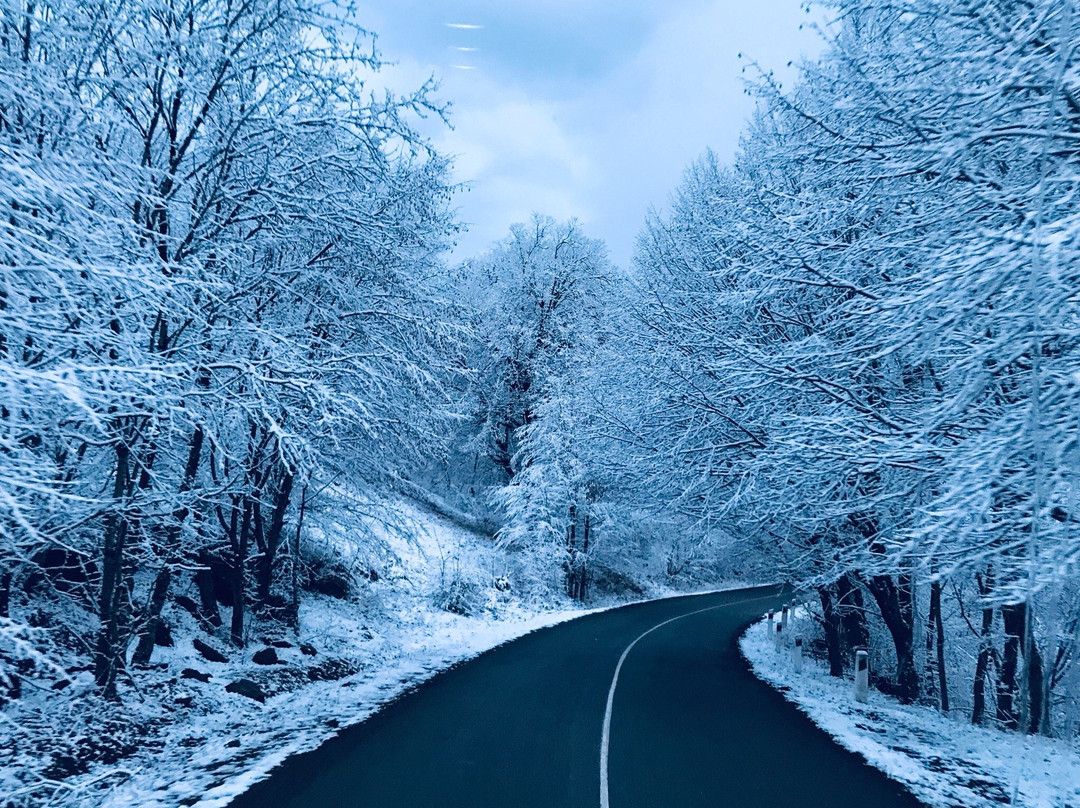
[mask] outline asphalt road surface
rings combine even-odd
[[[782,697],[752,676],[737,650],[737,639],[747,622],[781,602],[780,590],[769,588],[655,601],[588,616],[529,635],[437,676],[361,724],[351,727],[313,752],[293,757],[231,804],[231,808],[627,808],[860,808],[915,808],[921,804],[898,785],[834,743]]]

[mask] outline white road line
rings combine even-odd
[[[706,612],[759,600],[774,599],[777,595],[771,594],[722,604],[697,610],[668,619],[653,626],[638,636],[624,649],[617,663],[608,693],[601,738],[600,773],[600,808],[610,808],[608,764],[610,739],[610,728],[613,709],[613,702],[621,669],[629,653],[639,641],[653,632],[675,621]]]

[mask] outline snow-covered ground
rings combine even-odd
[[[489,540],[455,526],[409,502],[370,503],[338,491],[342,508],[353,513],[350,519],[336,520],[333,507],[312,518],[311,533],[356,570],[378,571],[369,578],[360,574],[357,589],[348,601],[306,592],[301,604],[299,637],[276,649],[280,664],[256,665],[251,656],[265,645],[254,641],[242,652],[230,649],[224,640],[200,633],[190,615],[171,601],[165,612],[176,637],[175,648],[156,648],[153,671],[140,671],[118,707],[97,699],[89,671],[74,672],[69,685],[59,693],[31,693],[3,714],[6,724],[0,724],[0,805],[131,806],[162,808],[223,805],[290,755],[315,747],[344,727],[359,721],[437,672],[526,633],[585,613],[555,592],[514,587],[513,559]],[[49,776],[50,766],[105,736],[104,726],[128,747],[112,764],[96,763],[86,773],[62,777]],[[269,696],[264,704],[225,690],[227,684],[242,678],[254,680]],[[197,653],[191,641],[199,637],[229,655],[228,663],[208,662]],[[210,677],[206,682],[180,675],[186,668]],[[300,643],[309,644],[315,655],[301,653]],[[35,717],[36,698],[43,701]]]
[[[851,679],[830,678],[825,664],[806,656],[801,674],[795,674],[790,648],[776,652],[764,620],[750,628],[739,643],[756,676],[773,685],[841,745],[862,755],[869,763],[905,785],[924,803],[942,808],[984,808],[1008,804],[1033,808],[1075,808],[1080,805],[1080,753],[1066,741],[1039,737],[1027,737],[963,723],[926,706],[904,706],[893,698],[872,690],[867,704],[855,703]],[[800,609],[795,620],[809,621],[808,615]]]

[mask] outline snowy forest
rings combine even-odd
[[[434,80],[402,96],[380,84],[381,56],[361,21],[316,0],[5,0],[0,12],[0,647],[0,805],[61,804],[72,782],[116,766],[177,715],[147,704],[177,698],[173,647],[194,641],[206,660],[303,646],[305,608],[357,609],[375,624],[373,593],[396,563],[378,503],[404,498],[475,536],[490,565],[441,571],[431,609],[495,620],[486,605],[511,595],[523,611],[596,605],[725,583],[786,581],[806,594],[818,626],[810,647],[837,676],[850,675],[854,648],[870,648],[873,687],[963,722],[1078,741],[1080,712],[1080,7],[1060,0],[831,0],[824,52],[782,88],[765,66],[746,73],[757,106],[733,163],[706,151],[641,228],[631,266],[617,267],[583,224],[535,214],[478,257],[451,259],[460,223],[450,157],[437,152],[420,127],[454,115]],[[331,520],[351,538],[349,555],[327,540]],[[83,741],[59,738],[62,725],[82,727]]]

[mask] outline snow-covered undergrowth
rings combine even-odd
[[[501,550],[491,541],[455,526],[408,502],[364,502],[339,490],[336,503],[312,515],[307,543],[350,571],[355,590],[346,600],[308,592],[301,598],[299,635],[255,636],[244,650],[231,649],[223,639],[200,631],[191,615],[171,600],[163,614],[173,628],[174,646],[155,650],[153,670],[141,671],[123,687],[123,704],[111,705],[97,698],[89,670],[68,671],[69,683],[57,692],[28,691],[0,715],[0,806],[221,806],[288,756],[314,747],[437,672],[525,633],[584,613],[557,591],[523,579],[520,560]],[[255,683],[267,696],[265,704],[225,689],[243,678]],[[207,662],[192,645],[199,638],[229,656],[227,662]],[[277,664],[255,664],[253,654],[273,646]],[[87,771],[64,771],[81,758],[95,758]],[[352,519],[337,519],[338,508],[351,512]],[[97,750],[106,737],[113,750]]]
[[[842,746],[863,756],[869,763],[905,785],[922,801],[937,808],[985,808],[1007,804],[1036,808],[1073,808],[1080,805],[1080,753],[1066,741],[1041,737],[1028,737],[964,723],[927,706],[902,705],[894,698],[872,690],[866,705],[854,701],[852,680],[829,677],[826,664],[809,656],[804,658],[802,673],[795,673],[790,647],[776,651],[765,620],[750,627],[739,644],[756,675],[776,688]],[[809,629],[809,615],[800,608],[795,617]]]

